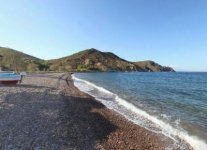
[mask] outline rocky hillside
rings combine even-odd
[[[50,65],[50,69],[54,71],[58,70],[61,71],[131,71],[150,72],[148,71],[155,72],[171,72],[175,71],[172,68],[168,67],[162,66],[152,61],[151,61],[130,62],[123,59],[112,53],[108,52],[102,52],[96,49],[92,48],[93,49],[88,49],[77,53],[70,56],[54,60],[49,61]]]
[[[147,60],[149,61],[144,61],[134,62],[135,65],[143,71],[146,72],[175,72],[173,68],[165,66],[162,66],[157,63],[156,63],[153,61]]]
[[[0,47],[0,67],[4,70],[14,70],[19,71],[26,70],[30,71],[45,70],[48,68],[50,67],[48,66],[47,66],[45,61],[40,59],[26,54],[19,51],[8,48],[2,47]]]
[[[109,52],[102,52],[92,48],[93,49],[88,49],[77,53],[70,56],[55,60],[53,60],[49,61],[51,65],[50,69],[53,70],[73,71],[134,71],[137,69],[136,65],[132,63],[127,61],[120,58],[114,54]]]
[[[30,72],[39,71],[94,71],[139,71],[146,72],[150,71],[154,72],[173,71],[174,71],[172,68],[168,67],[164,67],[152,61],[132,62],[130,62],[121,58],[114,54],[109,52],[102,52],[98,50],[93,48],[82,51],[69,56],[58,59],[46,61],[23,53],[22,52],[7,48],[0,47],[0,67],[6,70],[10,69],[19,71],[23,70],[32,71]]]

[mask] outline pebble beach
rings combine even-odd
[[[25,77],[20,85],[9,86],[1,85],[0,90],[0,149],[4,149],[8,150],[13,149],[29,149],[42,150],[46,149],[61,150],[90,150],[95,149],[108,150],[112,149],[127,150],[158,150],[165,149],[166,145],[173,143],[169,138],[169,143],[163,142],[160,136],[146,129],[132,123],[114,111],[109,109],[89,95],[80,91],[74,86],[70,74],[58,74],[31,74]]]

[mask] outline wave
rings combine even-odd
[[[92,96],[102,103],[107,107],[116,111],[122,115],[127,119],[133,122],[138,125],[143,127],[153,132],[162,134],[170,138],[175,142],[174,145],[175,146],[179,147],[181,149],[185,149],[188,147],[182,142],[181,141],[183,140],[189,144],[193,149],[198,150],[206,150],[207,148],[207,144],[203,141],[197,137],[189,135],[184,129],[180,128],[176,128],[171,125],[168,123],[159,119],[155,116],[153,116],[149,114],[145,111],[137,107],[133,104],[121,98],[117,95],[102,87],[95,85],[95,84],[85,80],[75,77],[75,75],[72,75],[72,79],[74,80],[74,85],[82,91]]]

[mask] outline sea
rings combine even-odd
[[[160,73],[152,72],[96,72],[94,73],[76,73],[72,76],[75,86],[79,88],[80,90],[89,94],[105,105],[107,107],[119,113],[129,120],[140,126],[141,126],[153,132],[164,135],[172,139],[174,143],[165,148],[168,149],[173,149],[177,148],[182,149],[187,149],[186,145],[181,143],[188,143],[194,150],[207,150],[207,73],[185,72],[162,72]]]

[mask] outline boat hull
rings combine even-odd
[[[14,74],[8,73],[1,73],[0,76],[0,84],[3,85],[14,85],[18,83],[21,79],[21,75]]]
[[[12,80],[14,81],[0,81],[0,84],[5,85],[15,85],[20,81],[16,80]]]

